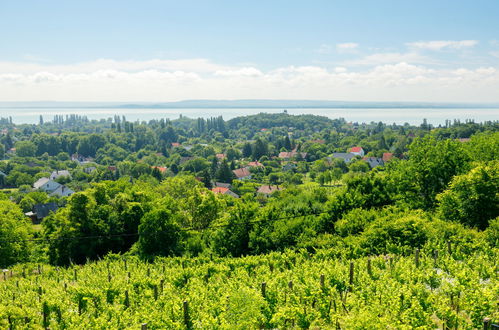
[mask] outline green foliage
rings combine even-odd
[[[36,149],[36,145],[33,142],[29,141],[19,141],[15,143],[16,153],[18,156],[23,157],[30,157],[35,156]]]
[[[466,174],[455,176],[452,180],[448,189],[438,196],[439,204],[438,210],[443,218],[449,220],[456,221],[483,229],[487,227],[489,220],[499,216],[499,161],[494,161],[487,164],[479,165]]]
[[[140,237],[137,243],[137,248],[140,254],[146,257],[161,256],[170,256],[175,255],[180,252],[180,243],[182,239],[182,232],[179,223],[182,223],[181,216],[176,210],[171,199],[165,199],[161,208],[152,210],[144,215],[138,228]]]
[[[28,261],[32,248],[31,242],[29,240],[32,236],[31,224],[17,205],[7,200],[0,200],[0,268],[9,266],[15,263]]]

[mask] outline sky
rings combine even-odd
[[[76,1],[0,0],[0,101],[94,101],[155,102],[191,99],[293,99],[367,101],[499,102],[499,0],[430,0],[406,1],[394,0],[238,1],[160,1],[94,0]]]

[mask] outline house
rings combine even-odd
[[[352,153],[333,153],[332,156],[332,158],[338,159],[342,159],[345,163],[349,163],[356,155]]]
[[[358,155],[362,157],[365,155],[364,150],[363,151],[362,147],[354,147],[350,148],[349,152],[355,155]]]
[[[278,156],[278,158],[280,158],[284,160],[289,160],[299,155],[301,156],[301,158],[305,159],[307,155],[307,153],[303,152],[298,152],[295,150],[294,150],[290,152],[280,152]]]
[[[67,187],[63,185],[61,185],[48,195],[52,196],[67,197],[68,197],[75,193],[74,191]]]
[[[239,198],[239,195],[238,195],[233,192],[228,188],[220,187],[214,187],[216,188],[212,188],[211,191],[217,194],[220,194],[227,195],[231,196],[235,198]]]
[[[53,171],[50,176],[49,178],[50,180],[54,180],[60,177],[66,177],[71,178],[71,175],[69,171],[67,170],[62,170],[58,171]]]
[[[177,142],[173,142],[172,144],[171,142],[171,146],[174,147],[180,147],[181,144]]]
[[[250,167],[264,167],[264,165],[258,161],[252,161],[254,162],[249,162],[247,166]]]
[[[282,190],[282,188],[276,185],[275,186],[269,185],[261,185],[257,191],[258,194],[266,195],[264,196],[268,197],[275,192],[278,191]]]
[[[216,182],[214,183],[214,187],[228,188],[229,190],[232,187],[230,183],[226,183]]]
[[[379,166],[383,166],[384,164],[384,162],[382,158],[372,157],[364,157],[363,160],[367,162],[369,165],[371,169],[376,167]]]
[[[238,180],[247,180],[251,179],[252,175],[248,168],[246,167],[242,168],[240,168],[232,171]]]
[[[222,153],[218,153],[217,152],[216,157],[218,160],[222,160],[227,157],[226,156],[226,155]]]
[[[291,171],[297,168],[297,165],[294,163],[286,163],[282,168],[283,171]]]
[[[167,169],[167,167],[153,166],[150,167],[153,169],[158,169],[161,173],[165,174],[163,173],[166,173]]]
[[[83,173],[84,172],[88,174],[89,174],[96,170],[96,167],[94,166],[89,166],[91,167],[87,167],[83,169]]]
[[[25,213],[26,216],[30,217],[33,223],[36,224],[40,223],[40,222],[52,212],[55,213],[58,209],[58,205],[54,202],[50,202],[52,203],[38,204],[34,205],[32,211]]]
[[[394,156],[393,153],[383,153],[383,154],[382,158],[383,162],[387,162],[391,160]]]
[[[44,177],[37,180],[33,185],[34,190],[39,190],[44,191],[49,193],[55,191],[61,184],[58,183],[46,177]]]

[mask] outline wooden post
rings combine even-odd
[[[261,285],[261,293],[264,298],[266,297],[266,282],[262,282]]]
[[[141,326],[141,330],[147,330],[148,328],[147,323],[142,323]]]
[[[419,248],[416,248],[415,251],[415,264],[418,269],[419,267],[419,263],[420,265],[419,258]]]
[[[321,289],[324,289],[325,285],[325,276],[326,275],[322,274],[320,276],[320,285]]]
[[[483,329],[486,330],[490,329],[491,323],[491,319],[487,317],[486,316],[483,320]]]
[[[349,277],[349,283],[352,290],[354,279],[354,265],[353,261],[350,262]]]
[[[110,283],[112,278],[110,273],[108,270],[108,282]]]
[[[368,258],[367,263],[367,271],[369,275],[372,275],[372,269],[371,262],[371,258]]]
[[[154,300],[157,300],[158,298],[158,288],[156,284],[155,286],[154,284],[153,289]]]
[[[452,253],[452,249],[451,242],[449,239],[447,242],[447,246],[448,254],[451,255]]]
[[[127,309],[130,305],[128,290],[126,290],[125,293],[125,297],[124,304]]]
[[[188,306],[188,302],[184,300],[183,305],[184,323],[187,328],[189,329],[190,327],[189,310]]]

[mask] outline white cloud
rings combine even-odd
[[[321,44],[319,48],[315,50],[316,53],[323,54],[331,54],[333,50],[333,47],[331,45],[325,44]]]
[[[359,45],[359,44],[351,42],[347,43],[340,43],[336,45],[336,48],[338,52],[348,53],[349,52],[355,52]]]
[[[404,62],[420,64],[437,64],[437,62],[430,58],[414,52],[408,53],[377,53],[369,55],[359,59],[349,60],[344,62],[343,65],[352,66],[371,66],[375,65],[399,63]]]
[[[478,44],[478,40],[462,40],[458,41],[444,40],[437,40],[435,41],[422,41],[407,43],[406,45],[412,48],[429,50],[438,51],[446,49],[460,49],[472,47]]]
[[[230,66],[217,64],[205,59],[132,61],[98,60],[93,62],[70,64],[61,66],[15,62],[10,63],[0,62],[0,101],[32,101],[48,99],[64,101],[171,101],[185,99],[236,99],[240,98],[309,99],[377,100],[390,101],[480,101],[499,102],[499,67],[485,67],[473,69],[464,67],[453,69],[430,68],[423,64],[415,65],[414,60],[420,59],[413,54],[388,53],[370,55],[363,60],[371,65],[354,69],[337,66],[330,69],[318,65],[278,67],[265,71],[253,66]]]

